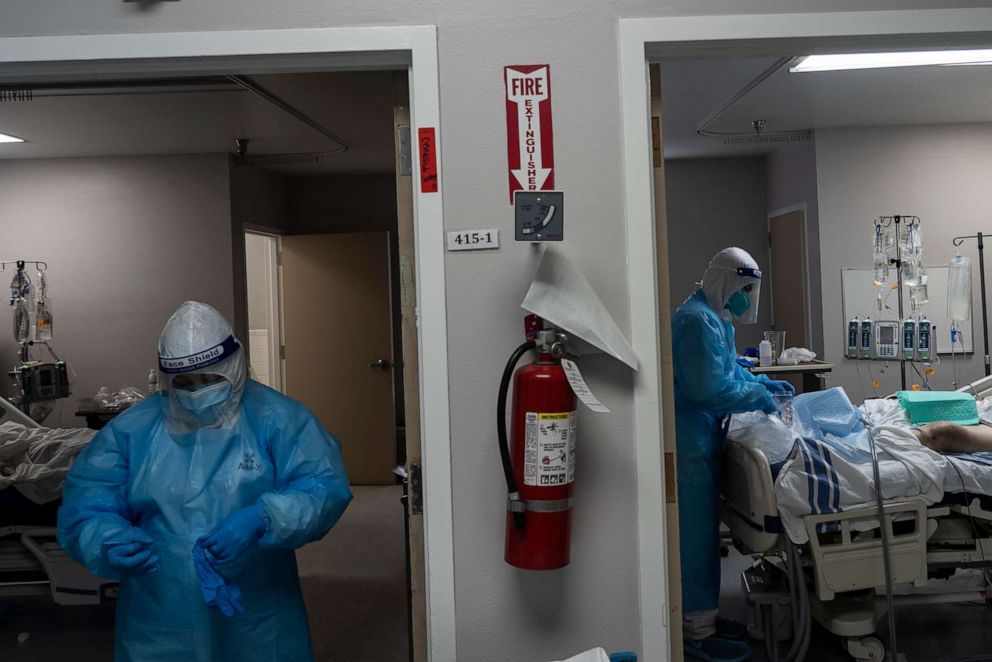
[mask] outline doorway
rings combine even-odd
[[[280,238],[276,235],[247,231],[244,235],[245,253],[249,360],[249,375],[257,381],[278,391],[283,392],[282,325],[280,273]]]
[[[154,76],[217,75],[234,70],[270,73],[348,69],[405,71],[409,74],[410,126],[431,128],[433,149],[437,148],[439,111],[438,104],[436,36],[434,27],[388,27],[143,35],[92,35],[77,37],[0,38],[0,79],[22,82],[106,76],[109,70],[126,77]],[[424,399],[415,403],[419,425],[416,437],[426,440],[422,453],[418,450],[424,478],[423,510],[411,513],[411,537],[427,549],[416,552],[426,566],[415,575],[427,579],[413,591],[426,605],[415,610],[423,636],[416,648],[415,659],[455,659],[453,561],[451,529],[445,299],[444,290],[443,230],[440,186],[419,187],[419,164],[414,160],[411,176],[405,180],[411,196],[411,214],[417,218],[409,261],[418,269],[415,284],[420,314],[419,334],[414,336],[424,367],[418,382],[424,386]],[[273,379],[272,356],[268,356],[269,379]],[[428,605],[431,613],[429,629],[425,621]],[[266,344],[270,353],[273,342],[269,335]]]
[[[670,357],[666,343],[666,322],[672,310],[662,309],[654,275],[661,281],[668,270],[667,259],[656,254],[657,225],[665,225],[665,212],[651,178],[651,118],[645,112],[651,105],[648,64],[671,58],[703,57],[709,55],[767,56],[782,49],[811,53],[859,50],[918,50],[923,46],[936,43],[952,47],[988,47],[992,13],[986,10],[920,11],[869,12],[802,15],[699,17],[673,19],[621,19],[620,24],[621,87],[623,92],[625,171],[627,211],[628,264],[631,287],[632,342],[650,373],[641,373],[635,388],[635,418],[637,434],[638,484],[643,496],[664,504],[664,485],[661,479],[671,458],[663,456],[658,442],[671,404]],[[642,633],[652,631],[651,619],[671,615],[671,628],[680,624],[678,574],[652,573],[644,567],[647,558],[657,565],[657,556],[649,556],[642,538]],[[660,659],[681,659],[681,648],[671,645],[677,639],[673,631],[657,629],[645,636],[644,650],[649,657]],[[663,508],[639,514],[639,526],[649,543],[665,548],[662,536],[652,537],[652,523],[664,532],[672,522]],[[667,546],[665,556],[678,556],[678,546]],[[828,336],[825,340],[828,351],[834,339]],[[835,254],[840,255],[846,250],[839,246]],[[662,104],[678,102],[661,98]],[[767,228],[764,215],[758,221]],[[659,403],[665,403],[664,418]]]

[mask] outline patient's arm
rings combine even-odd
[[[923,425],[913,431],[921,444],[935,451],[943,453],[955,453],[992,452],[992,427],[984,425],[968,426],[963,426],[947,422],[936,422]]]

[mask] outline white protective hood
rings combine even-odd
[[[237,422],[240,412],[240,404],[246,381],[245,351],[226,319],[214,307],[195,301],[185,301],[170,317],[159,339],[159,384],[166,403],[165,417],[169,432],[176,434],[187,434],[203,428],[230,428]],[[218,409],[216,418],[206,423],[192,415],[178,400],[173,389],[172,378],[180,374],[218,374],[232,384],[232,394]]]
[[[741,248],[730,247],[722,250],[713,257],[705,271],[701,285],[709,306],[727,321],[735,317],[725,308],[731,296],[749,284],[754,284],[754,288],[750,294],[751,304],[743,314],[734,318],[745,324],[756,324],[759,304],[761,273],[758,265],[751,255]]]

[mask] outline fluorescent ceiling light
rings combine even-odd
[[[992,64],[992,48],[981,50],[958,50],[846,54],[811,55],[805,57],[788,70],[792,73],[803,73],[807,72],[921,66]]]
[[[0,133],[0,143],[23,143],[24,141],[23,139],[10,135]]]

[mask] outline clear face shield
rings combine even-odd
[[[736,321],[743,324],[756,324],[759,307],[761,271],[753,268],[740,267],[736,269],[739,287],[735,293],[731,295],[727,305]]]

